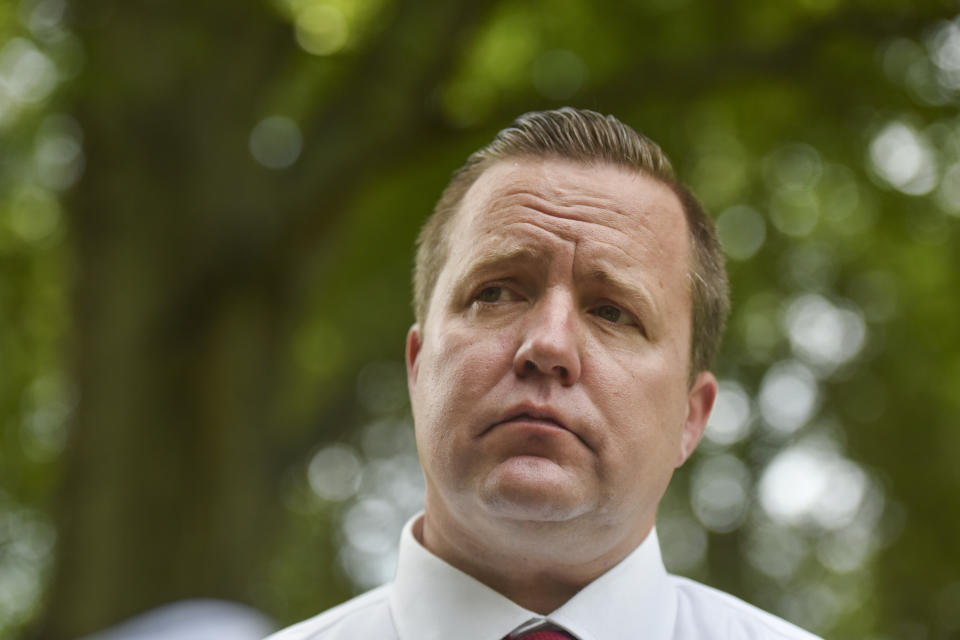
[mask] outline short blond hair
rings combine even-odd
[[[449,248],[448,241],[449,229],[466,193],[481,174],[494,163],[509,158],[531,157],[564,159],[587,164],[603,163],[638,171],[667,185],[677,196],[684,211],[691,239],[692,261],[689,272],[692,306],[691,381],[699,371],[709,369],[719,347],[729,309],[729,287],[723,254],[711,219],[687,187],[677,181],[668,158],[656,143],[610,115],[605,116],[593,111],[566,107],[556,110],[526,113],[515,120],[512,125],[500,131],[489,145],[471,154],[463,166],[456,170],[418,236],[413,282],[415,317],[422,327],[438,277],[448,258]]]

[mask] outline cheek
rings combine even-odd
[[[502,378],[512,367],[515,341],[509,330],[497,331],[473,331],[462,328],[448,330],[437,344],[435,362],[436,386],[445,388],[452,392],[483,392],[489,385],[490,381]]]
[[[634,358],[630,363],[621,363],[607,375],[598,374],[597,388],[603,389],[600,396],[608,399],[608,406],[602,408],[620,446],[619,455],[629,460],[653,462],[659,456],[668,456],[671,463],[674,459],[673,451],[680,443],[686,416],[686,374],[680,367],[674,366],[671,359],[650,351],[645,358]]]
[[[452,438],[462,433],[471,421],[470,411],[479,405],[512,371],[512,339],[508,332],[478,334],[467,330],[447,329],[436,342],[426,345],[421,357],[414,410],[416,422],[425,429],[424,435],[434,441]]]
[[[631,380],[632,392],[626,390],[626,385],[617,390],[615,398],[619,414],[611,418],[610,430],[615,430],[607,441],[604,469],[608,485],[619,488],[613,490],[617,504],[630,510],[634,507],[655,503],[663,493],[672,475],[675,461],[680,450],[684,409],[680,405],[670,387],[655,379]]]

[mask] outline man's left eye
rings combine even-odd
[[[487,286],[477,294],[477,300],[489,303],[500,301],[504,297],[505,289],[499,286]]]
[[[601,305],[590,311],[602,319],[614,324],[632,324],[632,319],[628,313],[613,305]]]

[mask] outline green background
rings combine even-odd
[[[26,0],[0,3],[0,637],[75,638],[171,600],[220,597],[255,605],[282,625],[310,615],[390,576],[396,533],[421,496],[402,368],[402,339],[411,319],[408,284],[415,233],[455,166],[521,112],[570,104],[614,114],[658,141],[716,218],[729,258],[734,310],[717,370],[723,391],[705,443],[674,480],[658,524],[669,567],[744,598],[832,639],[939,639],[960,637],[960,193],[960,30],[955,3],[929,0],[660,0],[619,2],[446,0],[107,1]]]

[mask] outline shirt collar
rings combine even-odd
[[[666,640],[672,636],[677,604],[663,564],[655,530],[626,558],[579,592],[548,617],[525,609],[429,552],[417,540],[412,531],[422,518],[420,513],[407,523],[401,535],[397,574],[391,592],[391,607],[400,640],[445,640],[454,637],[464,640],[499,640],[519,628],[530,628],[546,623],[559,625],[583,640],[624,640],[642,637],[651,640]]]

